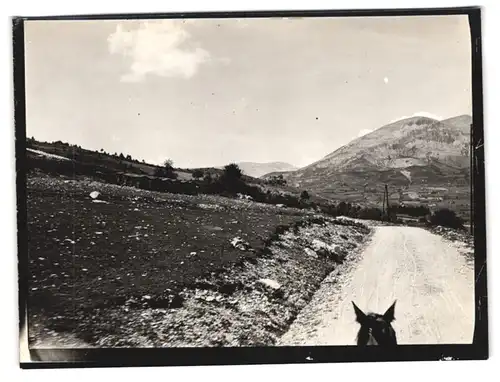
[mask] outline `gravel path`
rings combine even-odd
[[[446,344],[471,343],[474,329],[474,269],[460,251],[459,245],[420,228],[387,226],[377,227],[373,237],[359,257],[353,259],[325,280],[309,305],[301,312],[288,331],[281,338],[277,345],[353,345],[359,326],[356,322],[351,300],[355,302],[362,310],[382,313],[396,300],[396,320],[393,324],[399,344]]]

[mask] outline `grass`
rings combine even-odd
[[[73,181],[48,177],[28,178],[27,208],[28,214],[28,240],[30,281],[29,306],[32,313],[43,312],[58,316],[74,316],[77,312],[122,303],[131,297],[168,295],[170,290],[194,283],[200,276],[218,271],[229,263],[237,262],[256,255],[277,226],[288,225],[303,218],[308,212],[253,203],[240,202],[216,196],[193,196],[158,193],[88,181]],[[254,251],[241,251],[232,247],[229,240],[238,235],[250,244]],[[100,199],[108,203],[95,203],[88,195],[95,190],[101,192]]]

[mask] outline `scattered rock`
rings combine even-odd
[[[140,303],[137,300],[132,297],[128,299],[125,303],[126,306],[136,306]]]
[[[277,281],[270,279],[259,279],[258,282],[262,284],[275,290],[277,290],[281,288],[281,283],[280,285]]]
[[[249,195],[247,195],[239,193],[237,194],[237,198],[241,200],[246,200],[251,201],[254,199]]]
[[[235,237],[231,240],[231,244],[234,248],[244,251],[251,249],[249,243],[243,240],[239,237]]]
[[[307,255],[314,258],[318,258],[318,257],[317,253],[313,250],[309,248],[305,248],[304,251]]]

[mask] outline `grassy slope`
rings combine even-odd
[[[271,344],[285,328],[322,280],[335,265],[335,261],[319,257],[313,260],[304,253],[304,245],[314,237],[332,241],[332,225],[310,231],[285,245],[275,244],[269,238],[279,239],[275,234],[278,225],[288,226],[312,217],[312,212],[272,206],[214,196],[189,196],[150,192],[89,181],[74,181],[41,176],[28,178],[29,289],[30,330],[53,330],[72,333],[95,346],[212,346],[238,344]],[[260,277],[272,277],[284,285],[285,298],[255,287],[255,280]],[[215,294],[214,288],[232,294],[237,304],[225,297],[215,305],[198,300],[199,290]],[[337,241],[348,240],[350,250],[356,246],[366,232],[354,233],[356,240],[349,239],[351,228],[341,227],[336,234]],[[228,241],[238,235],[251,244],[252,250],[244,251],[233,248]],[[94,203],[88,194],[96,190],[102,193],[98,199],[109,203]],[[271,246],[271,252],[261,253],[265,246]],[[223,331],[217,330],[221,325],[228,328]],[[131,307],[131,300],[139,303]]]
[[[112,300],[120,301],[131,293],[139,295],[150,293],[160,294],[179,283],[186,284],[194,281],[200,274],[215,271],[228,262],[238,262],[244,256],[256,256],[253,252],[243,253],[230,245],[230,239],[239,235],[257,250],[278,225],[291,223],[305,216],[308,212],[247,203],[214,196],[189,196],[156,193],[86,181],[67,181],[45,177],[28,179],[28,224],[31,283],[31,309],[43,308],[60,312],[72,310],[75,303],[78,307],[99,306]],[[88,194],[95,189],[103,193],[100,198],[110,203],[94,203]]]
[[[31,148],[48,153],[65,157],[81,164],[89,165],[99,167],[100,171],[112,172],[116,173],[121,172],[136,174],[154,175],[158,167],[147,163],[122,159],[106,153],[100,153],[93,151],[71,146],[52,143],[35,142],[31,144]],[[299,197],[303,189],[290,186],[274,186],[266,185],[263,179],[255,178],[249,176],[243,175],[242,179],[249,185],[256,185],[273,192],[286,193],[294,196]],[[184,169],[176,168],[175,171],[178,176],[178,181],[193,181],[192,173],[198,168]],[[205,168],[199,168],[204,174],[209,174],[213,177],[219,176],[223,173],[222,169],[209,167]],[[329,201],[324,196],[320,196],[310,192],[311,201],[320,203]],[[27,152],[28,157],[41,158],[35,153]],[[50,161],[50,158],[42,157],[46,161]]]

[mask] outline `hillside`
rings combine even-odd
[[[369,134],[356,139],[326,156],[320,160],[296,171],[282,173],[288,184],[331,197],[357,202],[380,204],[383,185],[387,183],[391,191],[392,202],[400,202],[406,199],[411,202],[422,202],[433,207],[442,205],[445,199],[451,197],[465,202],[469,201],[469,153],[471,116],[463,115],[441,121],[425,117],[414,117],[405,119],[383,126]],[[462,212],[470,207],[464,205],[457,209]],[[409,192],[413,192],[413,198],[406,197]],[[266,178],[277,173],[264,175]],[[429,186],[433,192],[428,191]]]
[[[204,194],[227,195],[227,191],[218,180],[225,171],[221,168],[212,167],[183,169],[174,167],[170,175],[158,173],[160,167],[136,160],[129,155],[107,153],[103,150],[99,151],[94,151],[60,141],[54,142],[40,142],[33,139],[28,139],[26,154],[28,172],[48,174],[52,176],[62,176],[71,179],[91,179],[112,184],[116,184],[157,191],[191,195]],[[289,205],[308,207],[309,203],[325,205],[330,205],[328,198],[310,192],[307,201],[301,199],[302,190],[285,184],[280,185],[267,182],[262,179],[243,174],[241,178],[244,185],[237,191],[233,191],[228,194],[240,193],[240,197],[252,197],[256,201],[271,204]]]
[[[153,176],[160,166],[155,165],[134,159],[129,155],[118,154],[116,153],[112,154],[104,151],[94,151],[59,141],[55,142],[40,142],[33,139],[27,139],[28,147],[27,151],[28,158],[35,159],[55,159],[71,161],[80,165],[94,167],[96,171],[108,173],[124,173],[132,175]],[[222,169],[214,168],[186,169],[174,168],[178,180],[183,181],[188,181],[193,180],[192,173],[196,170],[200,170],[204,173],[209,174],[213,177],[218,176],[223,173]],[[261,183],[261,181],[250,176],[245,175],[243,180],[256,183]]]

